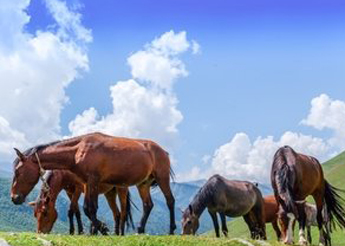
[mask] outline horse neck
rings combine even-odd
[[[199,218],[205,209],[210,203],[212,199],[211,195],[212,195],[210,191],[208,191],[208,188],[210,187],[204,186],[198,193],[193,200],[191,204],[192,207],[195,215]]]
[[[77,150],[77,148],[75,147],[53,146],[49,146],[37,152],[37,153],[39,157],[39,161],[40,161],[43,168],[48,170],[61,169],[71,169],[75,163],[75,154]],[[32,157],[35,158],[37,157]]]
[[[51,198],[54,202],[54,204],[56,200],[58,195],[61,191],[63,188],[63,180],[62,176],[57,173],[58,172],[53,171],[53,172],[49,178],[47,182],[49,187],[49,190]]]

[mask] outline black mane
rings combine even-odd
[[[198,212],[202,212],[208,204],[213,203],[214,203],[214,197],[218,192],[218,187],[217,182],[221,180],[221,176],[217,175],[214,175],[209,179],[203,187],[201,187],[191,203],[192,209],[198,213]]]

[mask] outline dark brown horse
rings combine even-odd
[[[292,226],[294,218],[298,219],[300,232],[299,233],[300,238],[299,243],[306,246],[307,242],[305,238],[305,229],[306,217],[304,207],[304,201],[309,194],[314,198],[317,209],[317,219],[320,235],[320,245],[331,245],[330,235],[324,229],[322,211],[324,206],[326,206],[327,215],[333,225],[335,218],[341,228],[345,228],[345,212],[342,205],[343,199],[336,193],[337,189],[328,183],[325,179],[321,165],[316,158],[297,153],[290,146],[286,146],[279,149],[275,154],[271,172],[271,181],[275,196],[280,206],[279,218],[281,222],[283,235],[287,228],[287,233],[284,242],[288,244],[293,244]]]
[[[227,237],[228,230],[226,224],[226,216],[233,217],[243,216],[249,228],[253,239],[257,238],[266,239],[266,235],[264,217],[264,210],[263,199],[260,190],[253,184],[249,182],[228,180],[219,175],[213,175],[199,191],[187,209],[184,211],[182,221],[182,234],[195,234],[199,226],[199,218],[205,209],[207,208],[210,215],[213,221],[216,235],[218,237],[220,236],[219,231],[219,226],[217,217],[217,213],[219,213],[221,220],[223,234]]]
[[[265,223],[271,223],[274,230],[275,230],[277,236],[278,242],[281,238],[281,232],[278,225],[278,217],[277,212],[278,214],[279,207],[274,195],[269,195],[264,197],[264,201],[265,217]]]
[[[60,191],[65,190],[70,200],[70,205],[68,213],[70,228],[70,234],[74,234],[74,216],[77,218],[78,234],[83,234],[83,227],[80,214],[78,201],[82,192],[84,191],[84,185],[72,172],[65,170],[53,170],[48,172],[45,178],[48,189],[43,183],[39,196],[35,202],[28,203],[34,208],[34,214],[37,220],[37,233],[50,233],[57,218],[57,212],[55,208],[55,204]],[[131,205],[130,196],[128,192],[128,188],[122,187],[115,188],[113,185],[101,184],[99,191],[100,194],[104,193],[110,208],[113,214],[115,225],[115,234],[119,235],[121,230],[121,235],[124,235],[124,231],[125,219],[128,224],[133,224],[131,213]],[[118,194],[121,205],[121,213],[116,204],[116,197]]]
[[[170,213],[170,234],[173,234],[176,228],[174,210],[174,205],[175,201],[170,188],[170,180],[171,170],[169,156],[160,146],[152,141],[135,139],[114,137],[99,133],[93,133],[78,137],[43,145],[37,146],[22,153],[18,150],[16,150],[18,157],[14,162],[14,174],[11,192],[12,201],[16,204],[22,204],[28,194],[33,188],[40,177],[40,166],[44,169],[52,170],[57,169],[71,170],[82,182],[86,184],[84,204],[84,211],[87,216],[92,222],[93,226],[103,234],[107,234],[107,226],[96,218],[96,214],[98,207],[98,197],[100,184],[106,184],[125,187],[136,185],[143,202],[143,213],[138,230],[139,233],[144,233],[146,222],[153,206],[150,194],[150,188],[153,184],[157,184],[160,188],[165,196]]]

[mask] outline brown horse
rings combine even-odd
[[[271,223],[274,230],[275,230],[277,236],[278,242],[281,238],[281,232],[278,225],[278,217],[277,212],[278,214],[279,207],[274,195],[269,195],[264,197],[265,218],[265,223]]]
[[[84,185],[72,172],[65,170],[53,170],[48,172],[45,178],[48,189],[43,183],[39,196],[35,202],[28,203],[34,208],[34,214],[37,220],[37,233],[49,233],[51,230],[57,218],[57,212],[55,208],[55,204],[60,191],[65,190],[71,202],[68,214],[70,226],[70,234],[74,234],[74,216],[76,216],[78,228],[78,234],[83,234],[83,227],[80,214],[78,201],[84,189]],[[119,235],[121,230],[121,235],[124,235],[124,225],[126,220],[127,224],[131,223],[133,225],[131,213],[131,206],[130,195],[128,192],[128,188],[122,187],[115,188],[113,185],[101,184],[99,191],[100,194],[104,193],[105,196],[113,214],[115,225],[115,234]],[[121,206],[121,214],[116,204],[116,197],[118,193]]]
[[[64,169],[72,172],[86,184],[84,204],[84,211],[87,216],[92,222],[93,226],[103,234],[107,234],[107,228],[104,223],[98,220],[96,215],[98,207],[98,197],[100,184],[107,184],[126,187],[136,185],[143,202],[143,213],[138,230],[139,233],[144,233],[146,222],[153,206],[150,194],[150,188],[153,184],[157,184],[160,188],[165,196],[170,213],[170,234],[173,234],[176,227],[175,221],[174,206],[175,201],[170,188],[170,176],[172,172],[168,153],[153,141],[115,137],[99,133],[93,133],[73,138],[34,147],[22,153],[18,150],[16,150],[18,157],[14,162],[14,174],[11,192],[12,200],[14,204],[22,204],[28,194],[33,188],[40,177],[40,167],[50,170],[57,169]]]
[[[225,236],[227,236],[228,230],[226,224],[226,216],[233,217],[243,216],[248,226],[251,233],[251,237],[254,239],[258,238],[262,239],[266,239],[266,235],[264,219],[263,199],[260,190],[253,184],[249,182],[243,181],[228,180],[219,175],[213,175],[207,182],[198,192],[187,209],[183,212],[182,225],[182,234],[195,234],[199,226],[199,218],[205,209],[207,208],[210,215],[213,221],[216,235],[218,237],[220,236],[219,231],[219,226],[217,216],[218,212],[220,215],[222,226],[222,231]]]
[[[291,245],[293,241],[292,226],[294,218],[298,219],[300,232],[299,233],[300,238],[299,243],[306,246],[307,242],[305,238],[305,229],[306,217],[304,207],[304,201],[309,194],[314,197],[317,209],[317,219],[320,236],[320,245],[331,245],[331,239],[329,234],[324,229],[322,211],[324,206],[326,206],[327,215],[333,225],[335,218],[341,228],[345,228],[345,212],[342,205],[343,199],[336,193],[337,189],[328,183],[325,179],[321,165],[316,158],[297,153],[290,146],[284,146],[275,153],[271,173],[271,181],[275,196],[280,206],[279,217],[282,227],[283,235],[287,231],[284,242]]]

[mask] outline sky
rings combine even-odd
[[[117,136],[152,139],[169,151],[178,182],[203,179],[217,173],[232,179],[248,180],[269,183],[269,174],[273,155],[280,146],[291,145],[297,151],[315,156],[323,162],[345,150],[345,1],[248,0],[238,1],[226,0],[201,1],[191,0],[116,0],[86,1],[76,0],[0,0],[0,127],[0,169],[10,170],[14,154],[13,147],[25,149],[37,144],[97,131]]]

